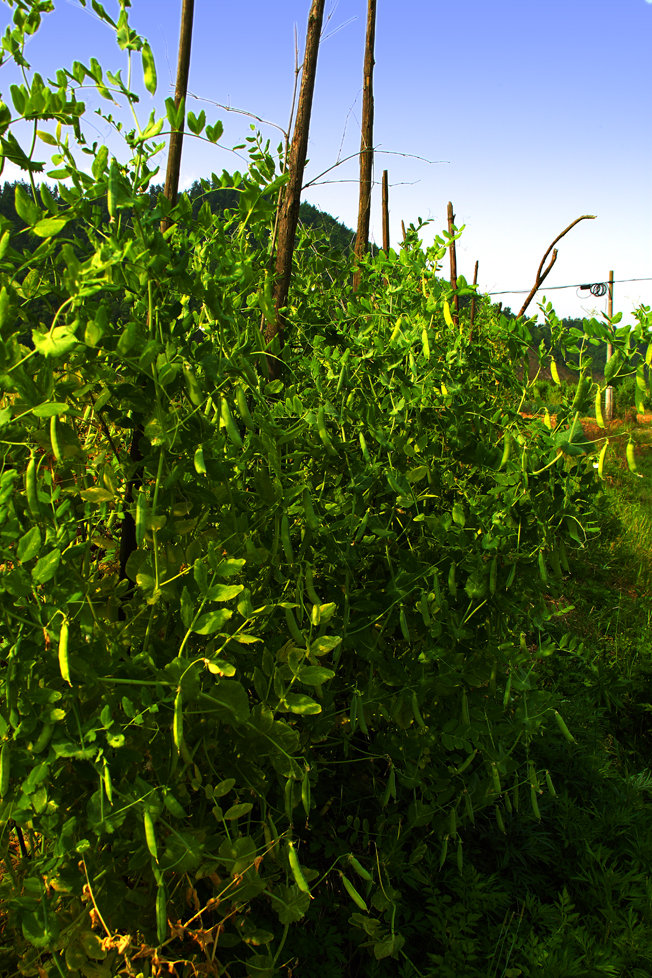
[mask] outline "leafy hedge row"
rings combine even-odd
[[[330,259],[305,238],[299,250],[283,380],[267,382],[259,319],[270,314],[266,242],[281,178],[267,148],[252,136],[250,172],[219,178],[240,193],[240,206],[223,222],[205,208],[193,222],[187,197],[175,207],[148,198],[159,128],[153,119],[126,137],[133,158],[123,165],[94,145],[91,175],[78,168],[63,131],[80,132],[74,87],[89,79],[104,85],[96,64],[62,71],[59,90],[32,79],[2,112],[5,153],[16,119],[46,116],[63,124],[53,135],[60,201],[42,185],[31,197],[18,187],[15,206],[25,228],[3,227],[0,240],[1,422],[0,526],[3,615],[0,804],[5,859],[6,965],[27,974],[157,973],[165,960],[188,973],[271,976],[293,960],[307,975],[307,942],[346,933],[348,962],[369,951],[373,974],[420,973],[431,951],[414,934],[415,913],[439,871],[464,873],[464,834],[479,823],[499,837],[516,809],[537,822],[552,788],[535,750],[542,737],[572,739],[551,693],[537,687],[533,663],[555,650],[547,629],[570,548],[582,547],[594,527],[595,457],[576,420],[587,386],[559,412],[556,428],[520,415],[527,325],[482,316],[474,334],[452,320],[447,289],[436,276],[446,239],[424,251],[414,231],[401,253],[368,258],[361,291],[350,294],[347,258]],[[19,47],[44,4],[16,8],[12,36]],[[143,47],[121,17],[117,39],[131,58]],[[26,260],[20,247],[27,228],[43,242]],[[170,213],[174,228],[161,234],[160,219]],[[86,233],[66,235],[72,221]]]

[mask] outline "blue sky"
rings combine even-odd
[[[453,200],[458,225],[467,225],[458,247],[458,269],[470,279],[476,258],[480,264],[479,280],[482,291],[529,290],[543,252],[558,233],[580,214],[596,214],[598,219],[581,223],[560,243],[558,261],[542,289],[561,315],[588,315],[604,311],[605,301],[552,286],[603,281],[615,270],[615,308],[627,314],[641,302],[652,305],[652,282],[619,282],[623,279],[652,277],[652,4],[642,0],[551,0],[543,5],[524,0],[378,0],[375,84],[376,178],[389,169],[391,238],[398,244],[401,220],[431,219],[426,241],[445,227],[447,200]],[[214,170],[242,168],[242,162],[226,150],[249,133],[250,119],[217,108],[211,101],[246,110],[286,128],[294,78],[294,31],[302,51],[310,0],[241,0],[237,3],[196,0],[190,81],[191,107],[225,123],[220,149],[189,138],[184,144],[182,180],[185,184]],[[308,180],[358,149],[366,0],[326,0],[327,22],[320,52],[309,153]],[[55,0],[55,8],[27,49],[33,68],[48,76],[58,67],[94,57],[113,70],[125,65],[110,30],[76,0]],[[157,63],[159,86],[154,98],[144,92],[138,111],[143,120],[174,91],[181,0],[132,0],[131,25],[150,40]],[[357,216],[356,159],[327,175],[332,182],[310,187],[305,198],[353,227]],[[106,124],[92,115],[90,135],[121,153]],[[372,236],[380,241],[380,190],[378,186],[372,218]],[[0,69],[0,92],[7,101],[12,68]],[[516,311],[523,296],[509,293],[499,297]],[[0,29],[11,14],[6,0],[0,0]],[[275,147],[281,135],[271,127],[260,127]],[[104,0],[108,11],[117,11],[116,0]],[[15,175],[6,167],[3,180]]]

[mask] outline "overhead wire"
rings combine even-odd
[[[605,295],[608,290],[608,284],[603,282],[589,284],[579,283],[546,287],[542,285],[540,290],[547,291],[572,288],[590,291],[592,295],[599,297]],[[508,290],[495,291],[484,293],[491,296],[514,294],[527,294],[531,289]],[[652,281],[652,277],[644,277],[640,278],[614,279],[614,283],[645,282]]]

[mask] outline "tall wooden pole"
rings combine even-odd
[[[367,28],[365,50],[360,157],[360,185],[359,208],[356,240],[354,250],[357,265],[368,248],[373,167],[373,125],[374,113],[373,80],[376,13],[376,0],[368,0]],[[360,269],[356,267],[353,279],[353,288],[356,292],[360,283]]]
[[[605,393],[605,418],[607,422],[613,421],[613,386],[607,386]],[[613,297],[614,273],[612,269],[609,273],[608,300],[608,318],[610,322],[613,317]],[[606,361],[605,364],[609,361],[613,354],[613,346],[611,342],[608,342],[607,347]]]
[[[183,0],[182,6],[177,73],[175,92],[175,107],[178,109],[182,101],[186,99],[189,73],[194,10],[194,0]],[[184,126],[183,118],[179,128],[172,130],[170,137],[164,194],[173,207],[177,199],[181,161]],[[172,224],[168,216],[161,221],[161,230],[165,231]]]
[[[300,92],[295,125],[288,158],[289,179],[285,188],[278,225],[277,246],[273,295],[274,307],[274,319],[266,324],[265,339],[268,345],[277,338],[279,350],[276,355],[269,354],[267,359],[270,377],[274,379],[280,376],[281,364],[278,355],[284,344],[285,322],[282,310],[287,304],[291,278],[294,247],[299,214],[301,192],[307,152],[309,129],[325,0],[313,0],[309,15]]]
[[[382,193],[382,224],[383,250],[387,256],[389,252],[390,245],[389,226],[389,205],[388,182],[388,170],[383,170]]]
[[[476,308],[476,296],[474,292],[471,303],[470,320],[470,339],[473,340],[473,331]],[[476,260],[475,264],[473,281],[473,285],[477,287],[478,277],[479,261]]]
[[[450,261],[450,275],[451,287],[454,293],[453,302],[454,309],[453,320],[456,325],[458,324],[458,298],[456,293],[457,285],[456,241],[452,240],[449,247]],[[448,228],[449,235],[453,238],[454,232],[454,215],[452,202],[448,202],[447,208]]]

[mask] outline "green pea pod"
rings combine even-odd
[[[64,616],[60,631],[58,649],[58,658],[61,676],[69,685],[72,685],[70,678],[68,649],[69,641],[69,625],[68,618]]]
[[[629,469],[634,473],[637,473],[637,468],[635,458],[635,454],[634,443],[630,436],[627,446],[626,451],[626,458]]]
[[[298,857],[292,841],[288,841],[288,857],[291,870],[297,886],[303,892],[309,894],[312,898],[308,884],[302,871]]]
[[[36,474],[36,460],[35,456],[32,452],[25,472],[25,489],[28,508],[33,518],[39,522],[42,517],[37,491]]]
[[[364,708],[361,697],[359,700],[357,713],[358,723],[361,731],[364,736],[368,736],[369,731],[367,726]]]
[[[538,804],[537,792],[534,786],[531,785],[530,790],[531,803],[532,809],[536,819],[539,820],[541,819],[541,815]]]
[[[366,902],[353,885],[340,870],[340,876],[345,889],[347,893],[359,909],[365,912],[368,912],[368,908]]]
[[[415,690],[413,690],[411,696],[411,703],[414,719],[418,727],[424,729],[426,728],[426,724],[420,711],[419,707],[417,694]]]
[[[8,792],[10,780],[10,746],[9,742],[5,742],[0,751],[0,798],[4,798]]]
[[[143,817],[146,844],[149,852],[153,859],[158,863],[158,852],[153,820],[151,813],[149,808],[145,807]]]
[[[596,422],[600,428],[604,428],[605,424],[602,411],[602,392],[599,385],[596,390],[595,401],[595,410]]]
[[[373,876],[359,861],[351,852],[348,857],[348,860],[351,866],[357,874],[359,876],[366,881],[369,882],[373,881]]]
[[[142,47],[141,53],[144,83],[147,90],[151,95],[155,94],[157,86],[157,78],[154,57],[149,43],[145,42]]]
[[[312,566],[307,564],[305,568],[305,578],[306,592],[310,600],[314,605],[321,606],[322,602],[314,587],[314,576]]]
[[[574,736],[570,732],[563,718],[559,712],[555,709],[554,713],[556,721],[560,731],[564,737],[568,742],[574,743],[575,741]]]
[[[443,840],[440,854],[439,867],[441,869],[446,861],[448,849],[449,836],[445,835]]]
[[[204,400],[202,392],[195,375],[189,364],[184,364],[183,369],[184,378],[186,382],[186,389],[191,403],[196,407],[200,406]]]
[[[317,418],[318,431],[320,439],[330,455],[336,455],[338,454],[334,447],[331,439],[326,427],[325,418],[325,409],[323,404],[321,404],[318,409]]]
[[[291,608],[284,608],[285,616],[288,629],[291,637],[298,647],[304,648],[306,644],[306,641],[298,626],[296,619]]]
[[[546,783],[549,791],[552,797],[556,797],[557,793],[554,787],[549,770],[545,770],[545,775]]]
[[[511,453],[511,435],[509,431],[505,431],[504,436],[504,445],[503,452],[499,466],[500,471],[507,463],[510,457]]]
[[[288,513],[283,513],[281,519],[281,541],[286,560],[290,564],[294,564],[294,555],[290,535]]]
[[[301,795],[302,803],[306,816],[308,817],[310,813],[311,801],[311,791],[308,771],[306,770],[303,776],[301,788]]]
[[[403,606],[401,606],[399,616],[399,620],[401,632],[403,637],[407,643],[411,641],[409,629],[406,616],[405,610]]]
[[[34,754],[38,754],[45,750],[51,739],[54,729],[54,724],[50,723],[45,723],[42,728],[37,739],[33,744],[32,751]]]
[[[242,385],[238,384],[236,387],[236,405],[241,419],[248,429],[253,430],[255,426],[251,415],[249,409],[246,396]]]
[[[502,812],[498,804],[495,808],[495,812],[496,822],[500,832],[503,834],[506,834],[506,830]]]
[[[63,454],[58,436],[57,417],[56,415],[52,415],[50,419],[50,438],[53,456],[57,462],[61,462],[63,459]]]
[[[308,490],[304,488],[302,498],[304,513],[306,524],[313,533],[318,531],[320,527],[319,520],[318,520],[314,511],[312,500]]]
[[[490,565],[489,584],[489,590],[491,596],[495,595],[497,587],[497,572],[498,566],[497,557],[494,556],[492,560]]]
[[[222,422],[226,430],[228,438],[236,448],[243,449],[243,441],[233,419],[229,405],[225,397],[222,395],[220,405],[220,414]]]
[[[109,216],[111,220],[115,219],[117,211],[117,188],[119,172],[116,160],[112,159],[109,172],[107,191],[107,207]]]
[[[113,805],[112,782],[109,767],[105,757],[103,764],[103,781],[105,793],[110,805]]]
[[[156,909],[157,939],[160,945],[165,941],[167,934],[167,900],[165,886],[162,878],[160,878],[157,885]]]
[[[458,872],[462,875],[463,867],[463,845],[461,837],[458,840],[457,847],[456,860]]]
[[[173,743],[178,753],[181,753],[181,751],[184,739],[183,734],[183,701],[181,688],[179,685],[175,698],[174,704],[173,727]]]

